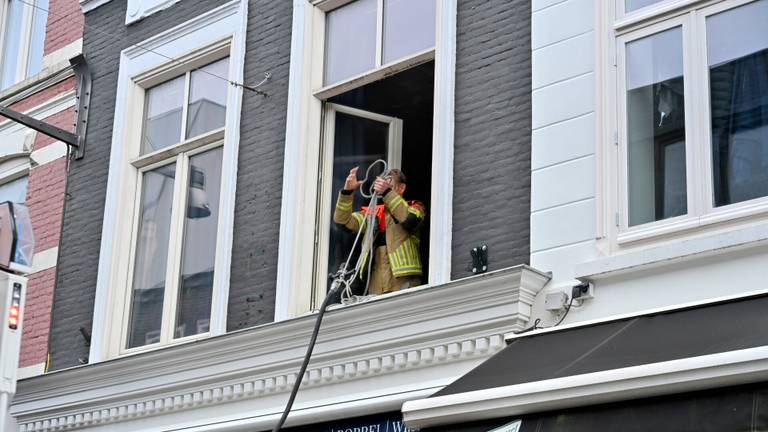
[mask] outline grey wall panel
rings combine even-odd
[[[254,93],[245,92],[242,112],[234,231],[227,330],[234,330],[273,321],[274,312],[283,171],[292,17],[292,1],[252,0],[249,7],[248,27],[245,66],[245,76],[248,83],[260,82],[264,72],[270,72],[272,77],[261,89],[270,95],[265,98]]]
[[[124,26],[126,1],[113,1],[87,14],[83,48],[93,75],[93,89],[85,159],[71,162],[68,178],[67,194],[61,240],[49,346],[52,358],[51,369],[59,369],[78,365],[81,359],[87,359],[89,349],[79,331],[80,326],[91,333],[93,309],[112,134],[120,50],[190,19],[225,2],[224,0],[186,0],[128,27]],[[104,36],[99,31],[111,34],[116,38]]]
[[[529,262],[530,165],[531,149],[531,70],[530,27],[531,7],[529,0],[462,0],[458,2],[456,85],[452,262],[452,279],[471,275],[469,249],[484,243],[489,245],[490,270]]]

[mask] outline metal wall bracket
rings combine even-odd
[[[472,273],[475,274],[485,273],[488,269],[488,246],[484,244],[481,246],[471,249],[470,253],[472,257]]]
[[[83,159],[85,152],[85,147],[87,132],[89,108],[91,97],[91,86],[92,82],[89,68],[83,54],[80,54],[70,60],[77,80],[76,107],[76,117],[75,134],[77,139],[77,143],[75,153],[75,159]]]
[[[91,76],[83,55],[82,54],[70,60],[78,83],[76,99],[77,103],[76,112],[75,134],[22,113],[13,110],[0,104],[0,116],[3,116],[64,143],[75,149],[75,158],[80,159],[84,156],[85,140],[86,136],[88,112],[91,92]]]

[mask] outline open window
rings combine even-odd
[[[324,202],[328,201],[327,197],[333,198],[336,192],[343,187],[347,172],[355,167],[360,167],[364,170],[377,160],[385,160],[390,167],[400,166],[402,151],[402,120],[397,118],[332,103],[327,103],[325,110],[325,143],[332,146],[334,156],[324,158],[323,172],[331,172],[332,176],[326,176],[322,186]],[[324,253],[319,254],[328,257],[327,267],[318,262],[319,276],[334,272],[344,263],[353,245],[355,234],[331,222],[333,207],[331,206],[330,217],[319,221],[327,227],[321,228],[321,232],[328,232],[329,236],[323,236],[319,246]],[[357,209],[366,204],[362,195],[355,193],[353,206]],[[383,167],[377,164],[371,172],[372,176],[381,174]],[[371,179],[363,185],[365,191],[371,187]]]
[[[404,199],[421,201],[426,206],[426,218],[421,225],[420,254],[422,266],[421,283],[440,284],[450,280],[452,194],[454,94],[457,0],[314,0],[293,10],[294,31],[292,42],[282,208],[282,220],[290,223],[281,224],[275,319],[280,320],[303,314],[319,305],[328,287],[328,275],[335,263],[334,254],[345,254],[343,241],[332,244],[332,209],[343,181],[349,171],[342,158],[371,159],[373,154],[383,154],[384,150],[366,147],[339,152],[338,164],[334,163],[335,141],[367,121],[387,118],[386,124],[401,123],[400,152],[400,167],[407,179]],[[341,123],[349,118],[350,108],[368,113],[357,117],[354,122]],[[329,115],[334,115],[331,131]]]
[[[346,259],[354,241],[355,234],[332,222],[334,203],[350,169],[359,167],[359,178],[363,177],[367,168],[378,159],[386,160],[389,167],[401,169],[407,177],[407,187],[404,199],[421,201],[429,212],[431,176],[434,62],[430,61],[386,78],[339,94],[325,101],[322,155],[323,171],[332,174],[324,177],[321,189],[322,214],[318,221],[319,239],[316,277],[323,294],[327,287],[328,274],[335,272]],[[428,217],[420,228],[421,261],[423,265],[422,283],[426,283],[429,259],[429,240]],[[369,201],[355,191],[353,209],[358,210]],[[372,170],[371,175],[380,174],[380,164]],[[368,190],[370,181],[361,186]]]
[[[324,17],[324,39],[323,88],[314,94],[323,104],[320,156],[321,176],[316,234],[318,240],[315,256],[315,302],[324,296],[328,286],[329,274],[334,272],[343,264],[351,250],[356,234],[332,222],[334,204],[350,169],[358,166],[360,179],[374,160],[382,159],[387,161],[389,168],[400,168],[407,178],[405,200],[419,200],[429,210],[431,187],[432,127],[434,112],[434,84],[435,0],[356,0],[326,11]],[[420,228],[420,257],[423,264],[422,283],[427,283],[429,256],[429,231],[427,219]],[[358,210],[368,202],[356,190],[353,209]],[[381,167],[377,166],[370,174],[380,174]],[[362,186],[367,190],[371,186],[368,182]]]

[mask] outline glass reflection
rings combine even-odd
[[[4,89],[9,87],[16,83],[17,72],[20,56],[22,29],[23,22],[22,17],[24,5],[20,0],[10,0],[6,6],[6,20],[0,29],[3,33],[2,60],[0,63],[0,89]]]
[[[146,154],[181,142],[182,112],[184,94],[185,76],[181,76],[146,90],[145,115],[141,153]]]
[[[374,68],[376,52],[377,0],[358,0],[327,13],[326,18],[325,76],[325,84],[332,84]]]
[[[30,46],[27,67],[27,77],[37,74],[42,68],[42,62],[44,54],[43,50],[44,46],[48,13],[49,0],[37,0],[33,13],[33,17],[32,28],[30,34]]]
[[[667,0],[625,0],[625,12],[631,12],[638,9],[658,3],[662,2]]]
[[[335,127],[332,187],[332,201],[329,217],[332,221],[338,192],[342,189],[349,171],[355,167],[359,167],[358,177],[362,178],[369,165],[378,159],[387,159],[388,149],[389,125],[384,123],[339,112],[335,113]],[[328,263],[328,273],[336,272],[346,259],[352,247],[356,233],[352,233],[343,226],[331,222]],[[359,209],[369,203],[357,190],[354,194],[353,209]],[[367,192],[376,176],[381,173],[381,166],[379,163],[372,171],[370,180],[361,186]],[[354,256],[351,262],[354,263],[358,256]]]
[[[682,29],[677,27],[627,44],[627,127],[629,226],[632,226],[686,214],[687,210],[684,95],[682,40]]]
[[[192,138],[223,127],[225,122],[226,106],[228,83],[217,77],[227,77],[229,68],[228,59],[223,59],[191,72],[191,84],[187,117],[187,127],[186,134],[187,138]]]
[[[127,347],[131,348],[159,342],[160,338],[170,231],[171,225],[173,195],[175,179],[175,163],[143,173],[141,204],[134,269]]]
[[[768,0],[761,0],[707,18],[707,50],[710,86],[714,205],[721,206],[757,198],[768,196],[768,26]]]
[[[383,63],[386,64],[435,46],[435,27],[436,15],[435,0],[384,0],[384,20]]]
[[[209,331],[218,222],[222,159],[222,147],[190,157],[190,165],[187,195],[187,206],[184,231],[184,241],[175,325],[175,338],[180,338]]]

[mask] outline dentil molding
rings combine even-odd
[[[265,325],[209,339],[21,380],[11,410],[23,432],[42,432],[88,428],[111,430],[149,430],[175,425],[181,419],[193,419],[195,414],[230,412],[230,421],[274,415],[281,407],[293,383],[314,323],[315,313],[298,318]],[[310,367],[304,376],[298,407],[304,409],[322,406],[332,399],[337,404],[352,400],[364,407],[364,400],[383,395],[423,391],[446,385],[505,346],[503,333],[523,328],[529,320],[533,299],[550,277],[525,266],[520,266],[452,282],[441,286],[421,287],[378,297],[365,303],[341,307],[329,311],[323,324]],[[248,410],[233,410],[238,401],[250,401]],[[334,407],[325,408],[326,415],[332,415]]]

